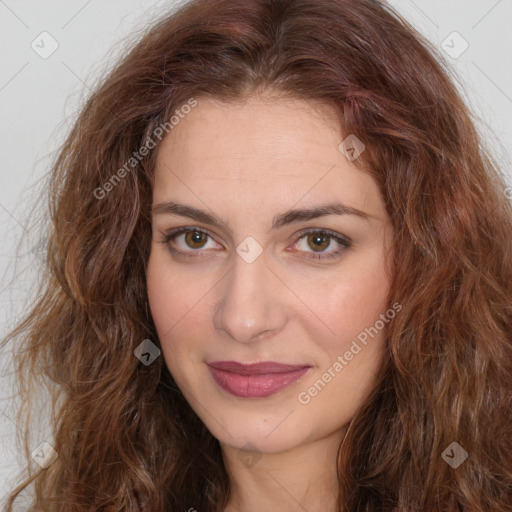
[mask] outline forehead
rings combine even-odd
[[[334,109],[322,104],[291,98],[259,97],[242,102],[225,102],[213,99],[199,98],[194,108],[182,118],[164,139],[158,150],[155,173],[154,202],[174,198],[183,193],[190,195],[191,189],[207,203],[240,200],[242,204],[269,202],[282,203],[295,203],[302,198],[304,202],[344,200],[356,208],[369,210],[370,215],[380,216],[383,212],[383,204],[374,180],[350,162],[338,149],[342,136]]]
[[[339,140],[341,135],[336,127],[335,113],[326,106],[291,98],[277,98],[269,96],[254,96],[242,102],[224,102],[216,99],[204,98],[197,99],[197,106],[184,116],[164,140],[158,152],[167,157],[169,153],[187,160],[209,159],[245,159],[249,158],[306,160],[313,161],[321,155],[322,148],[326,148]]]

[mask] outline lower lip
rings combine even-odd
[[[221,388],[235,396],[245,398],[264,398],[272,395],[286,388],[296,382],[302,376],[312,368],[307,367],[287,372],[279,373],[270,373],[258,375],[242,375],[214,368],[209,366],[214,379]]]

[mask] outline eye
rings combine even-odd
[[[171,253],[178,255],[182,255],[185,257],[196,257],[200,256],[200,251],[208,249],[216,248],[215,242],[211,241],[212,245],[208,246],[208,239],[212,239],[211,236],[206,230],[196,227],[185,227],[183,228],[178,228],[166,234],[162,243],[167,244]],[[199,254],[192,254],[196,252]]]
[[[338,257],[350,247],[352,243],[350,239],[338,233],[324,229],[311,229],[306,231],[301,232],[295,244],[299,251],[306,254],[306,258],[318,261]],[[207,257],[203,251],[210,249],[216,249],[217,247],[212,237],[208,231],[198,227],[182,227],[165,234],[164,239],[161,243],[166,243],[171,253],[177,256],[189,258]],[[328,251],[329,247],[333,250]]]
[[[349,248],[351,247],[351,240],[341,234],[325,229],[316,229],[303,232],[296,243],[299,250],[308,254],[306,257],[315,260],[319,260],[333,258],[339,256]],[[334,244],[334,250],[327,251],[327,249],[332,248]],[[312,248],[312,252],[307,250]]]

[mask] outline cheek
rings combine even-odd
[[[191,316],[197,315],[197,311],[201,309],[201,301],[209,287],[204,280],[176,270],[176,268],[172,269],[165,252],[156,248],[150,255],[147,271],[147,288],[150,310],[161,342],[165,343],[167,339],[182,322],[189,322]]]
[[[200,344],[209,342],[211,335],[212,312],[208,294],[214,285],[214,280],[210,283],[206,275],[200,278],[187,272],[177,269],[169,264],[168,257],[159,247],[150,256],[147,271],[147,289],[150,310],[167,367],[179,385],[184,385],[195,365],[204,355],[204,348]]]
[[[162,333],[170,331],[178,319],[178,313],[177,308],[179,305],[176,292],[176,285],[170,275],[166,274],[165,269],[154,261],[151,265],[151,258],[148,266],[147,279],[147,288],[149,304],[154,323],[160,338],[162,341]]]
[[[307,304],[315,314],[314,323],[310,323],[310,337],[318,340],[318,329],[326,335],[321,337],[324,349],[332,355],[344,349],[366,329],[371,327],[387,309],[387,296],[390,284],[378,253],[371,258],[361,258],[348,261],[336,277],[319,283],[315,287],[307,286],[302,290],[302,294],[307,300]]]

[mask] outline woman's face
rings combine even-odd
[[[158,150],[153,197],[153,235],[147,279],[150,306],[167,367],[194,411],[223,445],[241,449],[249,443],[261,452],[279,452],[330,436],[342,437],[347,425],[373,387],[384,349],[382,328],[396,312],[385,303],[390,281],[385,268],[385,255],[391,241],[391,228],[378,187],[370,176],[357,169],[338,147],[342,139],[332,111],[301,100],[264,97],[238,104],[202,99],[173,127]],[[242,364],[274,362],[295,367],[257,367],[250,369],[215,363],[228,361]]]

